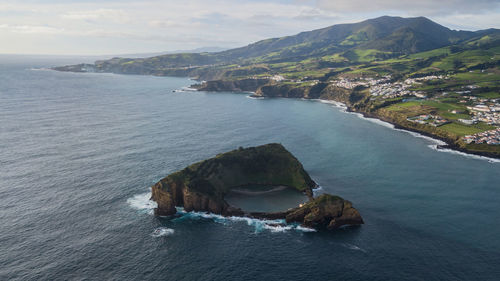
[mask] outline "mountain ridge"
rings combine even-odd
[[[118,57],[108,60],[97,61],[92,69],[99,72],[111,72],[137,74],[145,74],[149,71],[173,68],[208,66],[234,64],[252,64],[264,62],[297,61],[306,58],[338,54],[351,51],[360,52],[367,50],[374,50],[378,52],[386,52],[385,58],[411,54],[434,49],[462,42],[476,37],[498,32],[498,29],[490,29],[475,31],[458,31],[450,29],[424,17],[404,18],[400,17],[383,16],[355,23],[338,24],[319,29],[303,32],[293,35],[266,39],[241,47],[218,52],[184,53],[168,54],[144,58],[124,58]],[[130,64],[140,64],[140,67],[130,67]],[[122,65],[122,70],[117,66]]]

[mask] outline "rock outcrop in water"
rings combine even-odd
[[[309,227],[320,228],[324,227],[331,229],[347,224],[362,224],[363,220],[357,210],[353,208],[351,203],[339,197],[325,194],[314,199],[312,190],[316,185],[298,160],[280,144],[273,143],[256,147],[242,148],[218,155],[213,158],[196,163],[168,176],[152,186],[152,200],[156,201],[158,206],[155,210],[155,215],[166,216],[176,214],[176,207],[184,207],[185,211],[202,211],[229,216],[245,216],[272,219],[284,219],[288,222],[297,222]],[[299,207],[278,213],[248,213],[243,210],[229,205],[224,199],[231,189],[244,186],[248,187],[261,185],[274,186],[286,186],[308,195],[309,201]]]
[[[364,223],[360,214],[356,209],[352,207],[352,203],[337,196],[326,194],[322,194],[299,207],[288,211],[285,218],[287,222],[298,222],[308,227],[317,228],[325,227],[329,229],[334,229],[346,225],[358,225]]]

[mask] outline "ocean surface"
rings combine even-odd
[[[500,163],[483,158],[435,150],[436,141],[393,129],[388,125],[345,112],[341,108],[320,102],[288,99],[252,99],[241,93],[207,93],[181,90],[193,83],[190,79],[124,75],[63,73],[42,69],[51,66],[80,62],[83,58],[0,56],[0,280],[500,280]],[[153,216],[149,187],[165,176],[192,163],[241,146],[254,146],[271,142],[280,142],[295,155],[321,187],[319,191],[337,194],[351,201],[364,217],[366,225],[330,232],[313,232],[295,225],[280,227],[262,221],[240,218],[224,218],[208,214],[188,213],[172,220]]]

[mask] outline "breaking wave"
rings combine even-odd
[[[227,225],[234,223],[239,223],[243,222],[250,226],[254,227],[255,233],[259,233],[265,230],[275,233],[291,231],[292,230],[300,232],[315,232],[316,230],[311,228],[303,227],[297,224],[287,224],[284,219],[274,220],[268,220],[234,216],[230,217],[225,217],[221,215],[203,212],[186,212],[182,207],[177,207],[177,217],[172,219],[173,222],[181,222],[185,220],[191,220],[208,219],[220,224]],[[154,210],[157,206],[157,203],[151,200],[151,192],[147,193],[139,194],[128,199],[127,202],[129,206],[135,209],[153,216]],[[155,233],[161,236],[173,234],[173,229],[163,232],[158,232],[157,228],[152,235],[156,237]],[[158,228],[161,229],[168,229],[166,228]]]
[[[459,155],[469,158],[474,159],[487,161],[491,163],[500,163],[500,159],[491,158],[489,157],[472,154],[470,154],[455,150],[446,148],[439,148],[438,145],[428,145],[428,147],[439,152],[444,152]]]
[[[246,217],[239,217],[235,216],[227,217],[215,214],[203,212],[185,212],[182,208],[178,207],[177,210],[180,217],[174,219],[171,221],[177,221],[177,222],[188,219],[209,219],[213,221],[224,225],[228,225],[232,223],[239,223],[243,222],[250,226],[254,227],[255,233],[259,233],[264,230],[268,230],[273,233],[286,232],[293,230],[300,232],[313,232],[317,231],[314,229],[303,227],[297,224],[287,224],[284,219],[270,220],[258,219]]]
[[[161,228],[156,228],[151,235],[151,236],[156,237],[168,236],[174,234],[174,229],[172,229],[164,227],[159,227]]]
[[[316,99],[313,100],[315,101],[319,101],[320,103],[329,104],[333,106],[341,109],[345,112],[347,109],[347,108],[346,104],[340,102],[328,100]]]
[[[154,208],[158,207],[157,206],[157,204],[154,200],[150,200],[151,196],[151,192],[147,192],[149,193],[138,194],[136,195],[131,198],[127,199],[127,203],[133,208],[152,215],[154,212]]]
[[[250,99],[254,99],[258,100],[261,99],[265,99],[265,97],[261,97],[250,95],[245,96]]]
[[[313,193],[313,196],[316,196],[322,193],[323,192],[323,188],[320,184],[316,182],[317,186],[316,188],[312,189]]]
[[[198,91],[196,88],[192,88],[188,86],[183,86],[185,87],[181,87],[181,90],[185,91],[189,91],[193,92]]]
[[[198,91],[197,89],[189,87],[190,86],[185,86],[178,89],[173,90],[174,93],[181,93],[190,92],[194,92]]]

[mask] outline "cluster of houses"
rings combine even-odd
[[[467,144],[473,143],[480,144],[485,143],[491,145],[500,145],[500,128],[496,128],[496,129],[483,132],[472,135],[468,135],[462,138]]]
[[[421,93],[408,90],[413,85],[402,82],[396,82],[394,83],[385,83],[376,85],[370,88],[370,94],[375,97],[389,98],[393,98],[402,96],[413,95],[419,97],[426,97]]]
[[[424,81],[439,79],[448,79],[448,76],[438,75],[433,75],[422,77],[405,79],[404,81],[390,82],[392,78],[389,74],[380,78],[362,77],[352,79],[344,77],[340,77],[340,78],[330,82],[336,86],[348,89],[353,89],[358,86],[370,87],[370,93],[373,97],[390,98],[411,95],[421,98],[427,98],[423,93],[409,90],[411,86],[422,83]]]
[[[500,103],[499,99],[478,99],[479,103],[475,103],[471,106],[467,106],[467,109],[471,112],[472,116],[471,122],[475,123],[480,122],[484,122],[491,125],[500,125]],[[461,122],[468,123],[463,121]]]
[[[450,77],[441,75],[438,76],[434,75],[422,77],[416,78],[408,78],[403,81],[400,81],[392,83],[386,82],[378,83],[374,86],[370,88],[370,92],[372,96],[379,96],[383,98],[393,98],[403,96],[411,95],[415,96],[419,98],[426,98],[425,94],[415,91],[410,91],[409,88],[414,85],[420,84],[424,81],[428,81],[438,79],[447,79]]]
[[[449,76],[439,75],[431,75],[422,77],[414,78],[409,78],[404,81],[407,84],[419,84],[424,81],[428,81],[432,80],[441,79],[439,80],[445,79],[449,79]]]
[[[319,83],[319,80],[317,79],[311,79],[308,77],[307,76],[302,78],[303,79],[293,79],[285,78],[284,76],[280,75],[274,75],[272,76],[252,76],[252,79],[268,79],[272,81],[279,82],[287,82],[298,83],[302,83],[306,82],[312,84],[310,85],[315,85]]]
[[[283,76],[279,75],[274,75],[270,77],[269,78],[269,79],[277,82],[285,81],[286,80]]]
[[[348,89],[353,89],[358,86],[371,87],[375,86],[376,85],[386,83],[391,79],[391,75],[388,75],[381,78],[382,79],[377,79],[369,77],[364,78],[364,77],[357,78],[355,79],[351,79],[343,77],[337,80],[331,81],[331,83],[338,87],[340,87]]]
[[[473,112],[472,120],[476,122],[484,122],[491,125],[500,125],[500,112]]]
[[[416,123],[430,125],[436,127],[449,123],[449,121],[437,115],[425,114],[407,118],[408,121]]]

